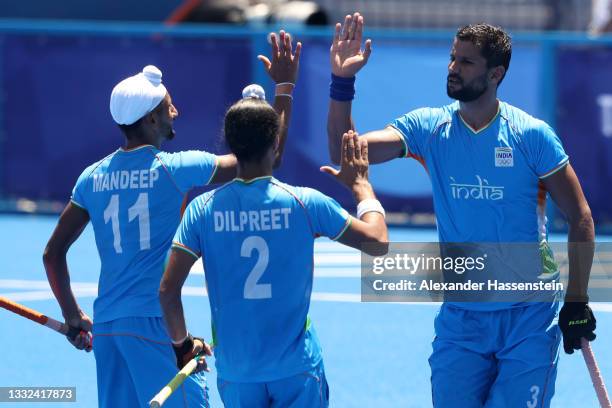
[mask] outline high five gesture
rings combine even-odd
[[[281,30],[278,35],[275,33],[270,33],[270,41],[272,46],[271,55],[271,59],[263,55],[258,55],[258,59],[262,62],[266,71],[270,77],[276,84],[287,83],[295,84],[297,79],[299,66],[299,61],[302,45],[300,42],[296,42],[295,52],[293,49],[291,35],[283,30]]]
[[[365,40],[365,49],[361,49],[364,21],[363,17],[357,12],[352,15],[347,15],[343,24],[337,23],[335,27],[335,32],[333,42],[330,51],[330,60],[333,74],[340,77],[352,77],[366,64],[371,52],[371,39]]]

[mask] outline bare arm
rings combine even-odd
[[[568,246],[569,268],[569,279],[567,291],[565,297],[566,301],[577,301],[584,302],[588,301],[587,289],[594,252],[594,243],[595,231],[590,209],[582,190],[578,179],[571,165],[567,164],[564,168],[543,179],[545,187],[559,208],[566,217],[569,225]]]
[[[237,161],[236,157],[232,154],[223,155],[217,156],[218,160],[217,167],[215,173],[210,182],[210,184],[226,183],[232,180],[236,177],[237,171]]]
[[[367,139],[369,154],[369,164],[375,164],[383,163],[400,157],[406,154],[404,143],[400,134],[395,128],[389,126],[383,129],[370,132],[361,135],[360,137]],[[351,102],[342,102],[331,99],[328,115],[328,149],[332,163],[339,164],[341,156],[341,151],[342,134],[350,130],[354,130],[350,110]]]
[[[87,211],[69,202],[61,215],[57,225],[44,250],[43,261],[50,286],[59,304],[67,324],[87,331],[91,331],[92,321],[88,316],[81,311],[70,285],[70,278],[66,258],[67,252],[75,240],[79,237],[89,221],[89,215]],[[86,348],[85,337],[79,336],[71,344],[80,349]]]
[[[348,187],[358,203],[363,201],[376,199],[373,189],[368,180],[368,144],[366,138],[359,138],[353,131],[343,134],[342,145],[343,154],[340,172],[326,165],[320,169],[333,176],[341,183]],[[363,251],[371,255],[379,255],[386,252],[388,237],[386,224],[382,213],[373,211],[364,213],[360,219],[352,217],[350,226],[338,240],[344,244]],[[382,245],[362,247],[363,243],[377,243]]]
[[[212,350],[208,344],[201,339],[195,338],[190,346],[190,350],[182,350],[182,353],[176,350],[181,350],[181,346],[191,340],[186,340],[188,333],[186,326],[181,298],[181,290],[192,266],[196,260],[193,256],[181,250],[173,248],[165,271],[160,284],[159,293],[159,297],[164,319],[170,336],[172,340],[177,360],[178,367],[181,368],[197,355],[202,354],[198,359],[198,363],[195,372],[205,371],[209,371],[205,356],[212,356]]]
[[[274,107],[279,116],[280,125],[279,134],[279,140],[274,167],[280,166],[288,131],[292,110],[292,95],[298,75],[299,67],[299,61],[302,45],[298,41],[294,52],[290,34],[281,30],[278,36],[274,33],[270,34],[272,46],[270,59],[262,55],[258,56],[269,76],[276,84],[275,92]],[[237,173],[237,160],[233,154],[218,156],[219,161],[216,172],[211,181],[212,184],[228,182],[235,178]]]
[[[272,43],[271,60],[262,55],[258,56],[270,78],[275,82],[275,97],[273,106],[279,117],[280,124],[279,133],[279,140],[274,164],[274,168],[278,168],[281,163],[288,132],[292,111],[293,91],[298,78],[299,66],[302,44],[297,41],[294,53],[291,35],[281,29],[277,38],[276,34],[272,33],[270,38]]]
[[[358,13],[345,16],[344,24],[337,23],[330,53],[331,72],[336,76],[342,78],[354,78],[357,72],[366,65],[371,53],[371,40],[366,40],[363,51],[361,47],[363,36],[364,18]],[[342,135],[350,130],[355,130],[355,125],[351,114],[352,100],[343,101],[330,98],[327,123],[328,143],[328,149],[332,163],[339,164],[341,159],[341,153]],[[361,136],[367,139],[369,151],[369,164],[382,163],[398,157],[404,153],[404,147],[400,134],[394,129],[389,127],[384,129],[368,133]]]
[[[338,240],[340,243],[365,252],[371,255],[380,255],[387,252],[388,240],[388,233],[385,219],[382,214],[375,212],[369,212],[362,215],[361,219],[352,217],[350,226]],[[375,195],[370,184],[364,184],[353,187],[353,193],[356,202],[360,202],[366,199],[376,199]],[[380,245],[368,245],[364,247],[363,244],[382,244]]]
[[[293,89],[293,87],[285,85],[283,91],[282,89],[279,97],[278,93],[275,97],[274,106],[275,111],[279,114],[279,123],[280,121],[279,132],[278,146],[275,154],[275,160],[273,166],[274,169],[280,167],[288,132],[292,111],[292,97],[285,95],[290,95]],[[277,92],[283,86],[277,86]]]
[[[334,165],[340,165],[341,155],[342,135],[350,130],[355,131],[355,126],[351,114],[352,102],[350,101],[345,102],[332,99],[330,99],[327,122],[328,148],[330,159]]]
[[[165,271],[160,284],[159,292],[159,296],[164,318],[171,338],[174,342],[183,339],[187,334],[186,326],[181,298],[181,290],[192,266],[196,260],[193,256],[179,249],[173,248]]]

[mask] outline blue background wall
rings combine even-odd
[[[66,200],[77,177],[84,166],[110,153],[123,143],[122,135],[110,116],[108,104],[111,90],[115,84],[125,77],[139,72],[144,65],[153,64],[165,72],[164,81],[178,107],[180,116],[176,123],[178,138],[167,146],[172,150],[212,147],[220,140],[221,119],[227,106],[233,102],[240,93],[244,84],[250,82],[250,45],[242,41],[229,39],[223,40],[179,39],[158,37],[146,38],[119,38],[88,36],[15,36],[4,37],[1,55],[2,60],[1,79],[6,98],[3,108],[5,138],[1,147],[5,155],[1,165],[3,178],[2,189],[7,196],[41,199]]]
[[[156,64],[164,73],[164,80],[180,112],[176,127],[178,138],[163,147],[171,151],[193,148],[224,152],[220,129],[224,112],[239,97],[242,88],[253,81],[263,83],[271,96],[273,89],[255,56],[259,53],[269,53],[264,32],[224,27],[171,29],[154,26],[86,25],[28,25],[0,25],[0,84],[4,97],[0,103],[0,192],[4,198],[25,198],[67,201],[74,182],[84,167],[116,149],[122,142],[121,134],[112,121],[107,107],[112,86],[126,76],[137,72],[146,64]],[[594,45],[571,48],[562,44],[590,41],[582,37],[561,38],[517,35],[509,73],[500,88],[501,98],[555,125],[581,179],[598,221],[611,221],[612,206],[606,198],[612,167],[608,162],[611,139],[603,137],[599,126],[601,113],[593,98],[604,92],[612,93],[606,75],[612,64],[611,50]],[[359,75],[353,111],[358,131],[363,132],[383,127],[396,117],[420,106],[436,106],[448,103],[444,85],[452,32],[373,32],[374,51],[368,64]],[[353,204],[349,193],[317,169],[328,162],[326,130],[329,72],[329,31],[308,31],[294,34],[304,45],[300,75],[294,102],[294,116],[283,166],[276,175],[289,183],[312,186],[332,195],[351,208]],[[430,183],[424,170],[414,160],[398,160],[372,169],[372,181],[386,208],[392,211],[432,212]]]
[[[120,20],[143,21],[163,21],[176,8],[184,1],[181,0],[148,0],[144,2],[140,0],[57,0],[53,1],[43,0],[25,0],[21,1],[9,0],[0,0],[0,18],[24,18],[90,20]]]
[[[560,49],[558,55],[558,98],[557,125],[564,138],[565,147],[571,153],[571,160],[579,176],[595,218],[601,223],[612,223],[612,195],[610,189],[612,185],[612,134],[604,134],[603,111],[597,100],[604,95],[612,99],[612,48],[598,47],[587,48],[565,46]],[[612,107],[610,107],[607,115],[612,115]]]

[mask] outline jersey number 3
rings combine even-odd
[[[271,284],[262,284],[258,283],[259,279],[262,277],[269,262],[269,251],[268,246],[265,240],[258,236],[248,236],[243,242],[241,246],[241,257],[250,258],[255,249],[259,255],[253,268],[247,277],[244,288],[244,299],[267,299],[272,297],[272,291]]]
[[[150,229],[149,212],[148,193],[140,193],[135,203],[128,210],[128,221],[131,222],[137,217],[139,221],[139,241],[141,250],[145,250],[150,249]],[[104,220],[106,225],[110,220],[113,234],[113,244],[115,252],[119,254],[123,252],[121,244],[121,232],[119,222],[119,194],[113,194],[107,207],[104,212]]]

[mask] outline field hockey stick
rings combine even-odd
[[[588,340],[581,338],[581,350],[591,378],[601,408],[612,408],[612,406],[602,377],[593,352]]]
[[[192,359],[174,376],[172,380],[157,393],[149,403],[149,408],[157,408],[161,407],[170,395],[184,382],[187,377],[193,373],[197,366],[198,362],[197,360],[202,356],[199,354]]]
[[[69,326],[30,308],[15,302],[5,297],[0,296],[0,307],[40,324],[52,329],[66,336],[72,340],[74,340],[82,331],[81,329]],[[91,338],[88,336],[88,343],[86,347],[87,349],[91,349]]]

